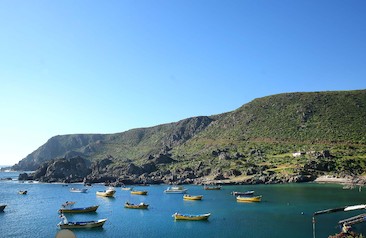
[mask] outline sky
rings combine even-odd
[[[366,0],[229,0],[110,0],[106,1],[86,0],[43,1],[39,0],[0,0],[0,164],[13,165],[57,135],[87,133],[117,133],[136,128],[149,127],[197,116],[208,116],[231,111],[257,98],[282,93],[366,89]]]

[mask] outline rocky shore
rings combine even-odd
[[[366,184],[366,177],[364,176],[356,176],[354,177],[350,176],[338,177],[330,175],[322,175],[324,176],[320,176],[314,180],[314,182],[321,183],[331,183],[335,184],[352,185],[356,185],[356,186],[360,185],[362,186]]]
[[[79,156],[69,159],[64,158],[51,160],[43,164],[33,173],[23,173],[19,175],[19,180],[33,180],[50,183],[56,182],[67,183],[78,183],[82,182],[90,184],[95,183],[104,183],[111,186],[116,186],[136,184],[235,184],[239,185],[244,184],[271,184],[290,183],[313,182],[322,183],[357,184],[362,185],[366,184],[366,177],[358,176],[350,176],[344,173],[336,174],[330,170],[332,161],[324,156],[320,159],[311,161],[292,173],[284,174],[274,172],[270,167],[253,165],[244,171],[240,171],[235,169],[225,170],[218,168],[211,167],[200,162],[195,167],[187,167],[173,166],[174,169],[162,169],[164,166],[176,163],[171,157],[169,153],[164,153],[154,156],[149,156],[146,162],[141,165],[137,165],[130,161],[123,163],[119,163],[111,156],[101,160],[92,162]],[[330,153],[322,153],[326,155]],[[329,154],[328,158],[332,158]]]

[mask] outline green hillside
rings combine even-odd
[[[169,171],[194,170],[195,176],[208,178],[215,176],[243,179],[253,175],[274,174],[278,176],[284,176],[318,170],[323,172],[359,174],[364,173],[366,154],[366,90],[351,91],[312,92],[308,93],[285,93],[256,99],[246,104],[234,111],[217,115],[189,118],[178,122],[147,128],[139,128],[120,133],[103,135],[67,135],[54,137],[20,162],[14,169],[34,169],[45,161],[56,158],[78,156],[93,160],[100,160],[106,158],[112,158],[116,167],[132,163],[141,166],[149,162],[149,158],[163,154],[172,158],[176,162],[158,165],[159,171]],[[302,152],[302,156],[296,157],[292,156],[293,152]],[[357,165],[361,168],[356,171],[353,167]]]

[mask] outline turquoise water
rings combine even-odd
[[[203,201],[184,201],[181,194],[163,194],[166,185],[156,185],[139,188],[148,191],[148,196],[130,195],[129,191],[124,191],[117,187],[115,198],[102,198],[95,195],[96,191],[106,189],[101,185],[93,185],[87,193],[72,193],[68,191],[72,187],[84,187],[80,184],[70,185],[66,187],[58,184],[21,183],[14,181],[0,181],[0,204],[8,204],[4,212],[0,214],[0,237],[54,237],[59,230],[56,226],[60,220],[57,211],[62,203],[66,201],[77,201],[76,207],[99,205],[98,213],[66,215],[70,221],[93,220],[104,218],[108,219],[103,228],[74,231],[78,238],[87,237],[234,237],[298,237],[312,237],[312,215],[315,211],[347,205],[364,204],[366,191],[359,192],[358,189],[344,191],[340,185],[304,184],[229,186],[224,186],[222,190],[214,191],[203,190],[201,186],[186,186],[191,194],[196,195],[200,194],[204,196]],[[316,227],[316,237],[327,237],[338,232],[337,222],[342,219],[362,213],[362,210],[353,212],[328,214],[317,217]],[[257,195],[263,195],[263,201],[259,203],[238,203],[229,192],[255,190]],[[190,213],[212,213],[208,221],[179,221],[175,222],[172,217],[173,212]],[[127,201],[134,203],[144,202],[150,205],[148,210],[125,209],[123,205]],[[357,231],[366,233],[366,224],[353,227]],[[20,190],[28,190],[28,194],[23,196],[16,193]],[[0,177],[10,177],[11,173],[0,173]]]

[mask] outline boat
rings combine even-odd
[[[210,213],[194,215],[190,214],[183,214],[175,213],[171,216],[173,216],[175,220],[189,220],[193,221],[208,220],[209,216],[211,215]]]
[[[77,188],[71,188],[70,191],[71,192],[86,193],[88,189],[86,188],[79,189]]]
[[[91,228],[102,227],[107,220],[108,219],[100,219],[96,221],[89,221],[71,222],[67,221],[66,217],[63,214],[60,216],[63,220],[58,225],[59,228],[63,229],[67,229],[86,228]]]
[[[126,191],[130,191],[134,188],[132,187],[121,187],[122,190]]]
[[[182,194],[186,193],[188,189],[186,189],[182,186],[171,186],[173,187],[169,187],[165,190],[163,191],[166,193]]]
[[[76,202],[71,201],[67,201],[61,205],[63,209],[64,208],[71,208]]]
[[[128,202],[126,202],[124,206],[125,208],[140,209],[147,209],[149,205],[142,202],[143,203],[137,204],[132,204]]]
[[[217,185],[212,186],[204,185],[204,190],[220,190],[221,188],[221,186],[220,185],[216,186]]]
[[[194,196],[186,194],[183,196],[184,201],[185,200],[202,200],[203,196],[201,195],[196,195]]]
[[[106,189],[108,190],[101,191],[97,191],[96,194],[98,196],[109,197],[113,197],[116,191],[117,190],[111,189]]]
[[[83,208],[61,208],[57,211],[60,213],[81,213],[96,212],[96,210],[97,210],[99,206],[97,205],[95,206],[91,206]]]
[[[262,197],[263,196],[256,196],[252,197],[244,196],[237,196],[236,198],[238,202],[260,202]]]
[[[27,194],[27,190],[20,190],[18,193],[18,194],[25,195]]]
[[[132,195],[147,195],[148,191],[133,190],[130,192]]]
[[[235,196],[251,196],[255,193],[254,192],[253,190],[247,190],[249,191],[241,192],[233,191],[231,194]]]
[[[7,205],[0,205],[0,212],[3,212],[5,208]]]

